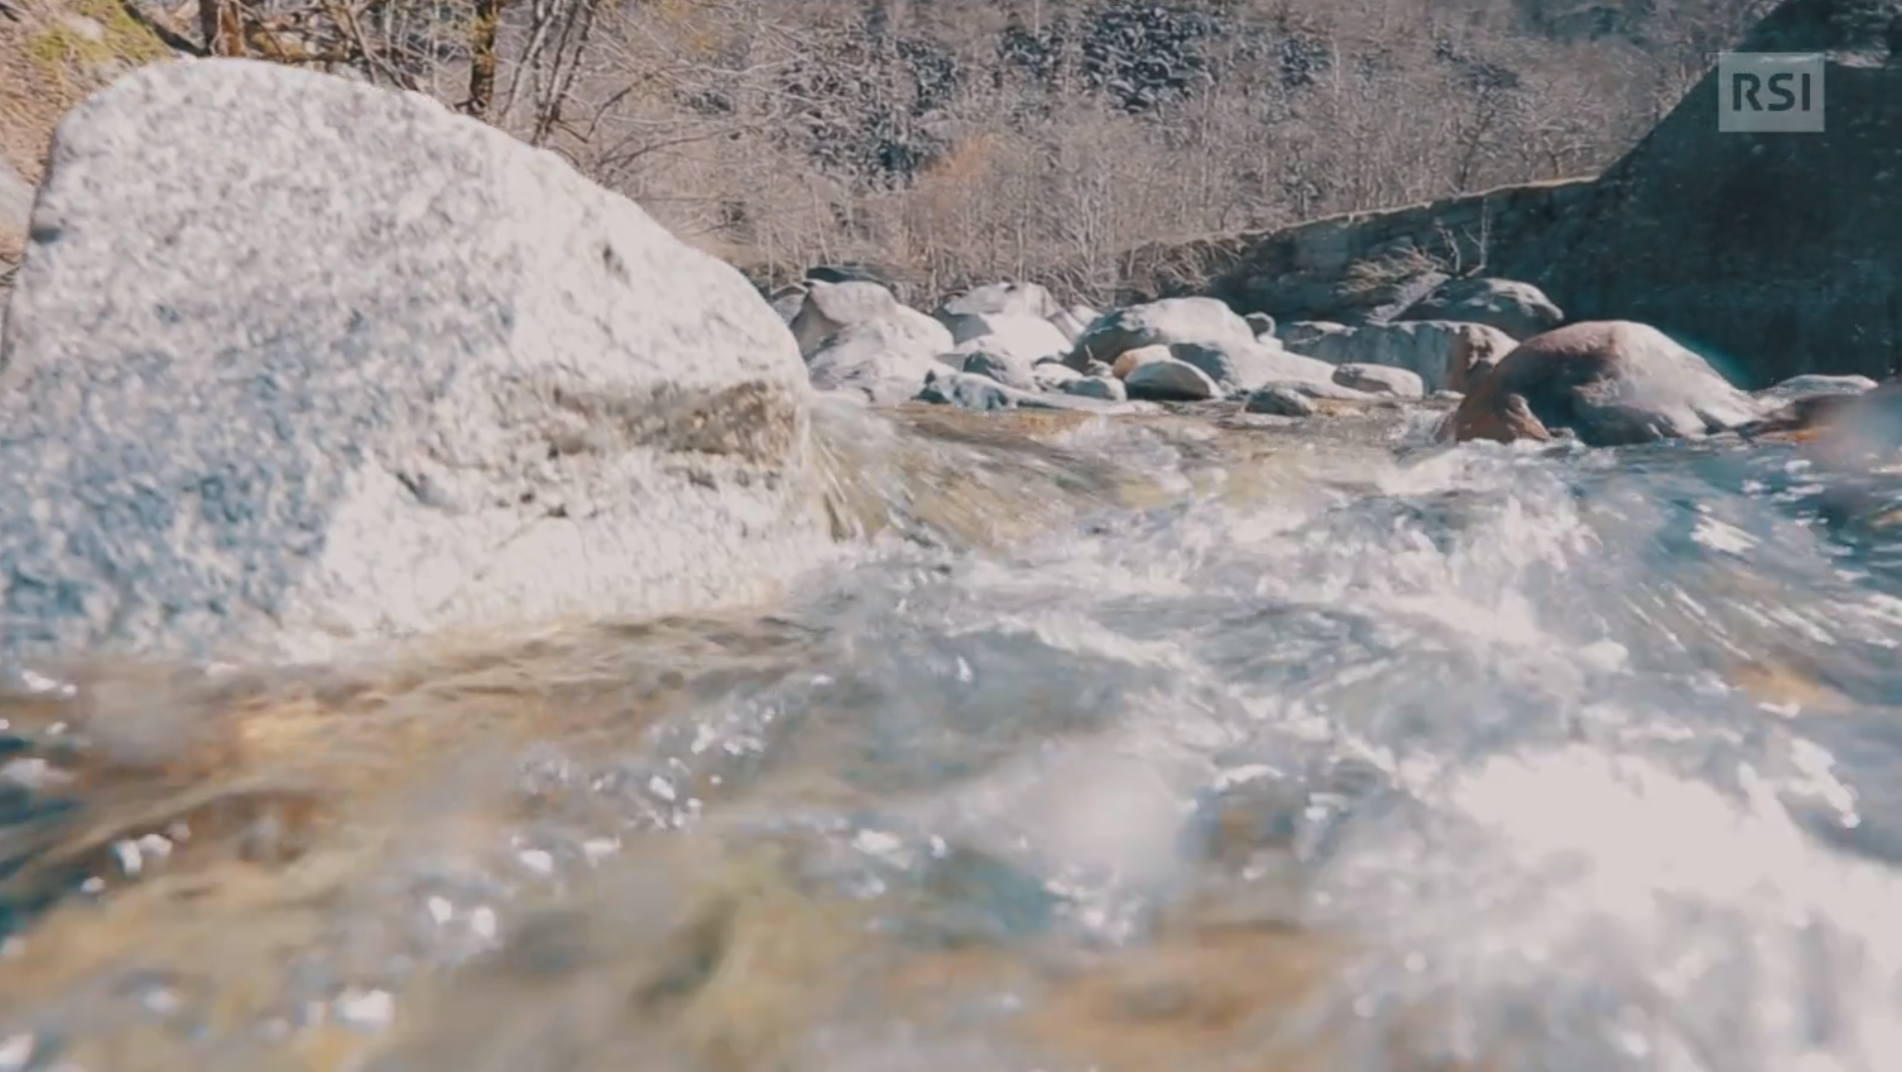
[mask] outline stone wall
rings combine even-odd
[[[1879,378],[1902,371],[1902,49],[1902,0],[1784,0],[1742,42],[1742,51],[1821,52],[1826,58],[1827,130],[1808,134],[1721,134],[1715,73],[1708,74],[1648,136],[1598,178],[1509,187],[1400,209],[1320,220],[1276,232],[1241,234],[1141,249],[1125,260],[1126,299],[1192,294],[1221,297],[1241,312],[1351,322],[1402,304],[1444,273],[1478,272],[1536,283],[1573,319],[1632,319],[1652,324],[1707,356],[1743,385],[1762,386],[1803,373],[1858,374]]]
[[[1498,273],[1501,261],[1519,263],[1563,240],[1567,222],[1580,217],[1595,191],[1591,177],[1505,187],[1389,210],[1328,217],[1276,231],[1244,233],[1142,248],[1130,254],[1123,265],[1124,301],[1199,294],[1223,298],[1241,313],[1262,312],[1283,319],[1358,320],[1377,308],[1399,301],[1427,274]]]
[[[1859,374],[1881,379],[1902,367],[1902,0],[1787,0],[1745,38],[1742,51],[1824,53],[1827,127],[1821,132],[1796,134],[1721,133],[1718,128],[1719,91],[1714,72],[1692,89],[1667,118],[1600,179],[1589,226],[1564,244],[1522,267],[1574,318],[1622,317],[1651,323],[1693,346],[1745,383],[1758,386],[1803,373]]]

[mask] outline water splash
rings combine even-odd
[[[1794,447],[1712,443],[1602,452],[1575,447],[1424,449],[1425,420],[1400,412],[1298,432],[1271,422],[841,410],[822,415],[841,557],[766,618],[599,624],[571,635],[280,680],[265,671],[176,677],[165,694],[30,680],[3,702],[20,781],[0,846],[37,885],[52,910],[0,962],[0,1058],[53,1047],[90,1068],[166,1064],[429,1068],[1186,1068],[1880,1071],[1902,1060],[1902,933],[1882,922],[1902,865],[1901,541],[1883,520],[1902,479],[1867,467],[1842,472]]]

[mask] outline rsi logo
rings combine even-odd
[[[1731,110],[1759,112],[1765,111],[1778,113],[1800,108],[1804,112],[1811,111],[1813,78],[1810,72],[1795,73],[1788,71],[1779,71],[1766,75],[1744,71],[1731,73]],[[1767,92],[1773,101],[1766,105],[1760,102],[1758,94]],[[1799,88],[1794,91],[1789,86],[1793,80],[1799,82]]]
[[[1718,118],[1720,131],[1756,133],[1819,132],[1824,130],[1826,60],[1821,53],[1729,53],[1718,54]]]

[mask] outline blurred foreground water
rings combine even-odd
[[[0,789],[0,1069],[923,1072],[1097,1069],[1107,1072],[1892,1072],[1902,1064],[1902,475],[1828,471],[1793,445],[1724,442],[1614,451],[1425,446],[1422,413],[1283,422],[840,409],[825,414],[842,558],[781,606],[719,619],[590,624],[534,636],[446,642],[326,669],[90,666],[17,670],[0,705],[5,787]]]

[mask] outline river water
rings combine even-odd
[[[1151,1072],[1895,1072],[1902,1059],[1902,474],[1829,468],[1797,445],[1716,441],[1614,451],[1429,446],[1420,411],[1313,419],[990,415],[834,407],[822,414],[842,557],[777,607],[711,619],[597,624],[310,671],[103,665],[19,671],[0,710],[10,729],[0,845],[8,871],[0,969],[0,1069],[292,1069],[740,1072]]]

